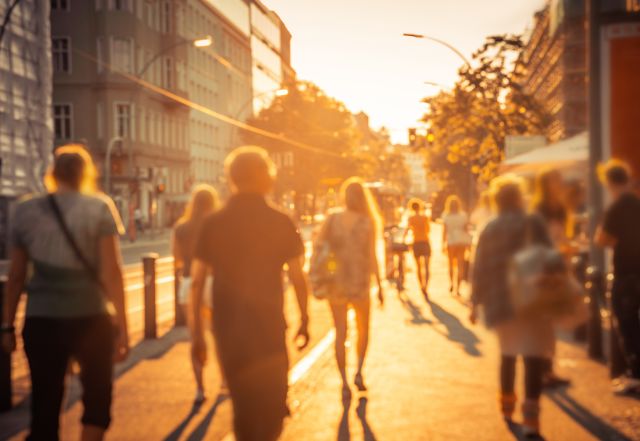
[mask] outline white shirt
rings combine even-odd
[[[447,232],[447,245],[470,245],[471,239],[466,227],[469,223],[467,214],[463,212],[453,213],[446,214],[443,218],[444,225],[446,226]]]

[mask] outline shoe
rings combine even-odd
[[[198,390],[196,393],[194,400],[194,403],[198,404],[202,403],[207,399],[203,390]]]
[[[612,390],[614,394],[622,396],[627,395],[640,395],[640,379],[622,377],[613,381]]]
[[[572,383],[569,379],[557,376],[554,372],[546,374],[543,380],[543,388],[547,389],[551,389],[568,386]]]
[[[360,392],[363,392],[367,390],[367,388],[365,384],[364,383],[363,378],[361,373],[357,373],[354,379],[354,384]]]

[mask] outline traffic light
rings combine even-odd
[[[417,137],[416,128],[410,128],[408,129],[409,139],[409,146],[413,148],[414,148],[418,147],[417,142],[418,138]]]
[[[435,140],[435,137],[433,133],[429,132],[426,136],[426,146],[427,148],[431,148],[432,147]]]
[[[156,185],[156,193],[158,194],[162,194],[165,192],[166,188],[165,184],[164,183],[160,183]]]

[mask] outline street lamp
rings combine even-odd
[[[464,62],[468,67],[471,67],[471,64],[467,57],[459,50],[452,45],[440,39],[422,34],[408,33],[403,33],[404,38],[405,37],[428,40],[439,44],[446,47],[458,55]]]
[[[178,42],[172,45],[167,46],[159,51],[136,73],[136,77],[141,78],[155,61],[159,58],[165,54],[178,47],[185,45],[191,45],[197,48],[205,48],[210,46],[213,44],[213,40],[211,36],[208,35],[203,37],[195,39],[185,39]]]

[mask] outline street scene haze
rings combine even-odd
[[[39,441],[463,441],[640,441],[640,0],[0,0],[0,439]]]

